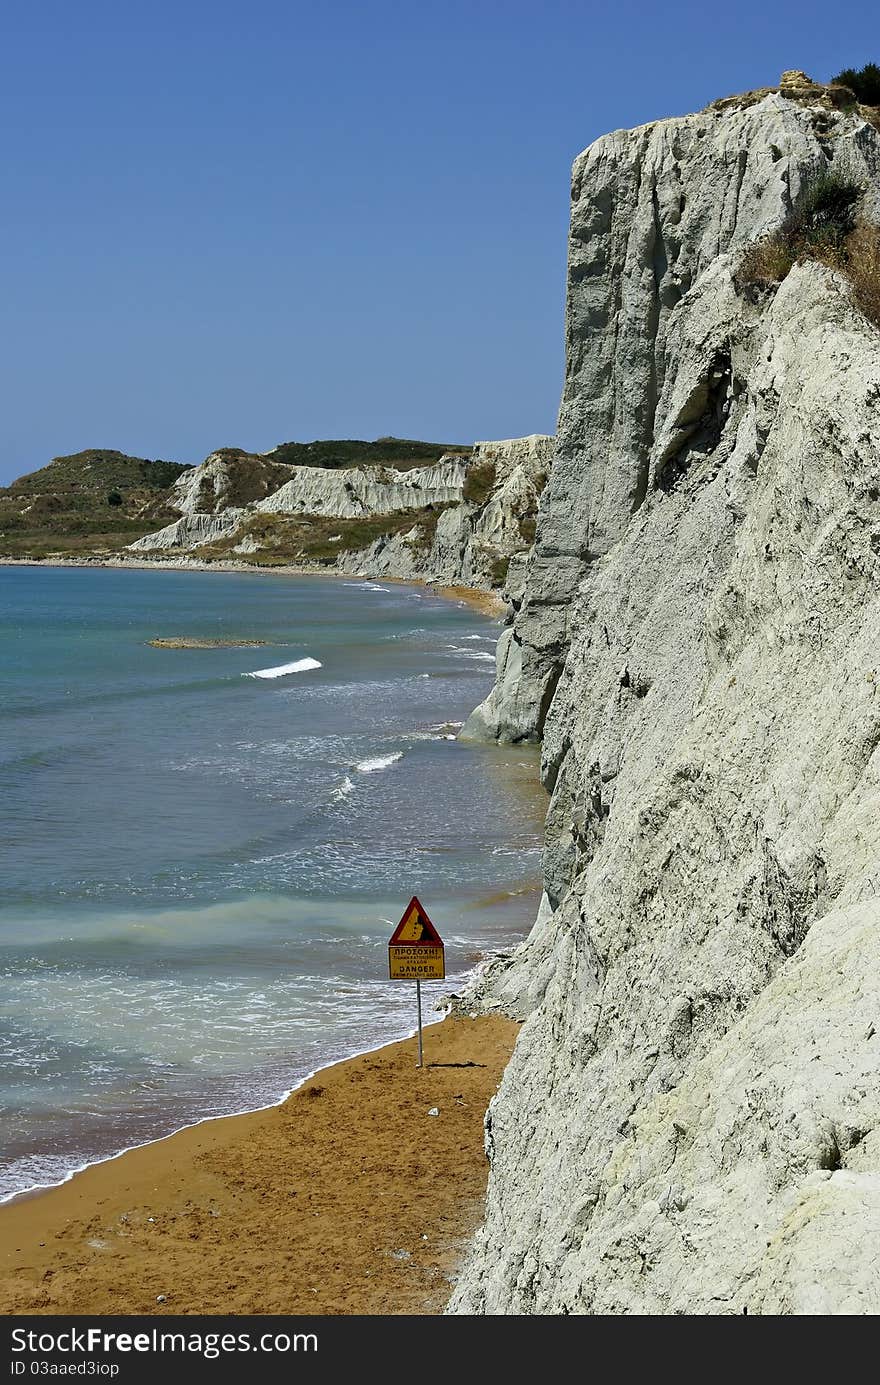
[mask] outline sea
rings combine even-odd
[[[359,579],[173,570],[0,567],[0,1198],[61,1181],[85,1165],[206,1118],[273,1104],[318,1067],[414,1032],[415,986],[387,980],[387,941],[413,894],[417,895],[446,943],[448,980],[424,985],[425,1015],[484,958],[521,940],[536,914],[544,801],[535,751],[457,741],[458,727],[491,687],[499,621],[424,588]],[[225,641],[209,648],[154,647],[153,639]]]

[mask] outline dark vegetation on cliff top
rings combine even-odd
[[[880,66],[870,61],[860,69],[846,68],[831,79],[831,85],[842,85],[852,91],[860,103],[870,106],[880,106]]]
[[[299,466],[315,466],[327,469],[342,469],[362,465],[383,465],[403,470],[429,465],[447,453],[471,455],[471,446],[447,443],[430,443],[392,437],[384,437],[371,442],[356,440],[332,440],[307,443],[290,442],[281,444],[268,454],[272,461]]]
[[[781,283],[796,262],[815,260],[843,273],[851,282],[854,303],[868,320],[880,327],[880,227],[860,220],[857,214],[858,204],[864,190],[860,183],[843,173],[828,168],[816,174],[807,184],[781,227],[746,248],[736,272],[736,285],[741,290]]]

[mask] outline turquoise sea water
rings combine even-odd
[[[491,684],[497,623],[421,589],[363,581],[172,571],[0,568],[0,1053],[0,1196],[63,1178],[71,1169],[201,1118],[272,1102],[317,1066],[413,1029],[413,986],[386,980],[386,941],[411,894],[418,893],[447,943],[448,982],[427,991],[449,990],[484,951],[520,939],[535,914],[542,805],[533,751],[462,745],[449,737]],[[155,649],[148,639],[180,636],[269,641],[261,648]],[[247,676],[304,660],[321,664],[273,677]]]

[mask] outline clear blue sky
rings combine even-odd
[[[562,377],[564,267],[570,162],[581,149],[606,130],[698,108],[716,97],[776,81],[783,67],[802,67],[818,78],[880,56],[875,5],[752,0],[731,4],[468,0],[436,3],[179,0],[111,0],[6,0],[0,18],[0,142],[3,148],[0,482],[85,446],[115,447],[137,455],[196,461],[221,444],[266,449],[282,440],[387,434],[456,441],[553,430]]]

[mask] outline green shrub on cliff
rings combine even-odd
[[[490,566],[489,572],[491,584],[493,588],[502,588],[506,582],[509,566],[511,560],[509,556],[502,556],[495,559]]]
[[[798,259],[813,258],[837,262],[855,226],[855,211],[862,189],[853,179],[831,169],[821,171],[806,183],[785,221],[779,229],[747,247],[736,273],[739,285],[782,281]]]
[[[778,234],[788,243],[797,258],[827,250],[838,251],[854,228],[855,220],[855,209],[862,192],[861,185],[845,175],[830,169],[818,173],[807,183]]]

